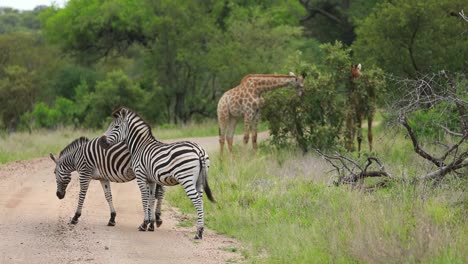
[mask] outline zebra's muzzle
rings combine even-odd
[[[107,138],[104,134],[104,136],[100,137],[98,141],[98,143],[100,146],[101,147],[106,150],[110,147],[111,143],[110,145],[108,141],[107,142]]]
[[[62,193],[62,192],[57,191],[56,194],[59,199],[63,199],[65,196],[65,192]]]

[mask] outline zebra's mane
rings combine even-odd
[[[130,109],[127,107],[121,106],[119,107],[113,111],[112,115],[115,117],[118,117],[118,112],[120,112],[122,110],[126,110],[127,112],[127,114],[132,114],[136,117],[143,122],[144,125],[148,128],[150,136],[157,141],[159,141],[154,136],[152,132],[152,128],[145,119],[142,118],[137,112]]]
[[[89,141],[89,139],[85,137],[81,137],[77,139],[76,139],[73,141],[62,150],[59,155],[59,158],[80,146],[85,143]]]

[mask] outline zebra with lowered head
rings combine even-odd
[[[144,220],[138,230],[145,231],[149,222],[150,226],[154,221],[152,211],[154,207],[154,194],[156,184],[168,186],[181,185],[197,210],[197,231],[195,239],[202,239],[204,224],[204,217],[202,193],[205,191],[209,200],[215,202],[208,184],[208,178],[209,158],[205,150],[195,143],[185,141],[168,144],[161,142],[154,138],[150,127],[138,114],[127,108],[122,107],[114,111],[113,116],[114,118],[104,135],[100,138],[99,143],[105,148],[109,148],[122,141],[126,143],[131,155],[131,165],[136,175],[136,179],[141,193],[144,216]]]
[[[135,175],[130,167],[130,154],[125,143],[116,144],[106,150],[101,147],[98,143],[98,138],[90,140],[84,137],[80,137],[69,144],[61,151],[57,160],[51,152],[50,157],[56,164],[54,172],[56,177],[57,189],[56,194],[59,199],[63,199],[66,193],[66,189],[71,180],[71,173],[77,171],[79,175],[80,189],[78,204],[75,214],[71,221],[71,224],[77,224],[79,219],[87,191],[91,180],[98,180],[100,181],[111,212],[108,226],[114,226],[115,222],[116,212],[113,205],[110,182],[122,183],[131,181],[135,179]],[[157,228],[162,224],[161,215],[161,205],[164,193],[163,186],[158,185],[156,192],[157,199],[156,220]],[[154,225],[150,228],[154,230]]]

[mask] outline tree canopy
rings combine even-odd
[[[52,128],[62,125],[99,128],[112,108],[124,104],[137,110],[152,123],[181,123],[204,118],[215,118],[217,101],[225,91],[236,86],[245,75],[252,73],[307,73],[306,84],[307,96],[300,102],[286,90],[272,93],[265,117],[279,142],[292,135],[304,148],[318,143],[331,145],[342,139],[344,114],[346,110],[350,65],[360,63],[364,66],[360,98],[367,98],[369,90],[378,107],[383,107],[393,90],[386,85],[384,75],[406,78],[441,70],[466,71],[467,53],[466,23],[458,13],[464,7],[462,0],[394,0],[335,0],[331,1],[313,0],[261,1],[239,0],[232,1],[110,0],[69,0],[64,8],[40,6],[30,11],[20,11],[9,8],[0,8],[0,99],[3,107],[0,113],[0,129],[16,130],[26,128],[45,127]],[[285,110],[278,114],[277,109]]]

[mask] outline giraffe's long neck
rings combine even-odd
[[[247,86],[251,87],[259,94],[276,89],[284,87],[291,84],[295,81],[296,77],[288,75],[249,75],[244,80],[247,84]]]

